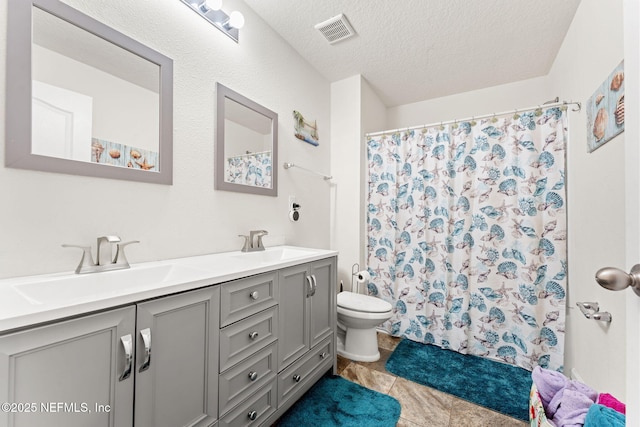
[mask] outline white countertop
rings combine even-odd
[[[277,246],[258,252],[243,253],[239,251],[212,254],[137,264],[132,264],[130,269],[78,275],[73,272],[21,277],[0,280],[0,333],[37,324],[129,304],[161,296],[217,284],[298,264],[336,256],[337,251],[288,246]]]

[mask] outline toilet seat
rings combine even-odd
[[[338,307],[358,312],[369,313],[385,313],[392,310],[392,305],[386,301],[371,296],[344,291],[337,295],[337,303]]]

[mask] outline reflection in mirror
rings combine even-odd
[[[32,77],[32,153],[36,154],[154,171],[158,171],[159,131],[159,66],[35,7],[33,7]]]
[[[241,192],[277,196],[277,190],[277,114],[222,85],[218,83],[217,88],[216,182],[216,189]]]
[[[7,99],[15,108],[7,110],[7,166],[58,172],[171,184],[172,178],[172,60],[56,0],[10,0],[9,9]],[[34,27],[30,32],[29,20]]]

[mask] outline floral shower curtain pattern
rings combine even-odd
[[[487,119],[401,132],[368,138],[368,171],[367,262],[372,279],[367,291],[390,302],[394,308],[394,316],[382,326],[393,335],[513,364],[530,370],[537,365],[561,371],[563,364],[567,262],[566,255],[565,151],[568,126],[565,107],[561,107]]]

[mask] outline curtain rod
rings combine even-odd
[[[328,175],[309,169],[302,167],[291,162],[285,162],[283,166],[286,170],[287,169],[294,167],[298,168],[317,175],[322,176],[324,180],[328,180],[327,181],[332,179],[332,176]]]
[[[462,119],[458,119],[422,125],[370,133],[366,133],[364,137],[368,137],[394,133],[404,131],[419,129],[423,129],[438,126],[464,122],[493,117],[501,116],[509,114],[516,114],[522,112],[534,110],[551,108],[561,106],[575,105],[578,106],[570,111],[578,112],[581,111],[581,103],[576,101],[563,101],[561,102],[546,103],[544,104],[530,107],[511,110],[499,113],[494,113],[477,116],[474,116]]]

